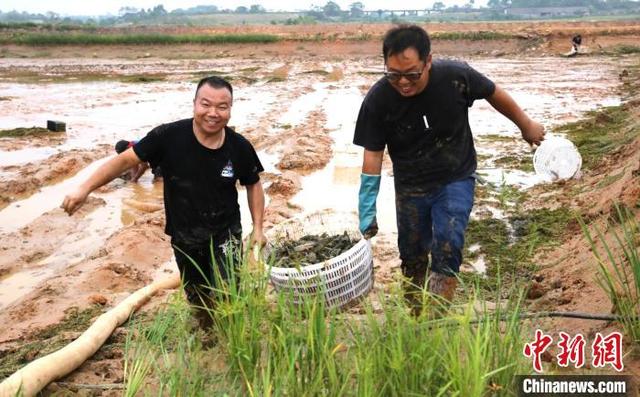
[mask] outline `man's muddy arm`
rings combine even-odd
[[[523,139],[529,143],[539,145],[544,138],[545,135],[543,126],[539,123],[534,121],[526,114],[506,91],[500,87],[496,85],[495,91],[487,100],[491,105],[494,108],[517,125],[521,132]]]
[[[261,181],[259,181],[254,184],[246,186],[248,204],[252,219],[253,226],[252,237],[251,235],[252,241],[260,246],[264,246],[266,239],[263,233],[263,225],[265,201],[264,192]]]
[[[363,174],[372,175],[380,175],[381,172],[384,150],[380,151],[370,151],[365,149],[364,151],[362,171]]]
[[[148,168],[149,170],[149,164],[145,162],[142,162],[136,167],[135,172],[131,179],[132,182],[137,182],[141,176],[145,173]]]
[[[80,208],[85,201],[88,195],[96,189],[111,181],[120,175],[128,169],[142,162],[131,148],[122,153],[103,164],[85,181],[72,192],[65,197],[61,207],[70,215]]]

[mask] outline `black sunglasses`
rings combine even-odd
[[[403,77],[412,82],[418,81],[421,77],[426,67],[426,64],[420,72],[408,72],[404,73],[384,71],[383,74],[390,82],[396,82],[402,79]]]

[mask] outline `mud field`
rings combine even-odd
[[[358,108],[368,88],[379,78],[383,68],[378,37],[388,25],[319,25],[275,32],[282,35],[335,32],[337,40],[202,48],[196,46],[154,47],[41,48],[6,46],[0,59],[0,130],[45,125],[47,120],[63,120],[68,128],[63,138],[38,137],[0,138],[0,361],[9,359],[13,352],[37,339],[38,332],[88,308],[106,309],[150,282],[177,271],[167,237],[163,234],[162,187],[147,172],[137,184],[118,179],[95,192],[81,210],[70,218],[58,208],[65,194],[111,156],[116,140],[141,138],[157,124],[190,117],[196,80],[214,73],[229,78],[234,86],[234,104],[230,124],[253,143],[266,170],[262,177],[267,195],[266,226],[321,210],[356,211],[362,151],[351,143]],[[586,118],[590,111],[627,104],[638,121],[638,101],[621,90],[628,70],[639,65],[639,56],[615,53],[616,47],[640,43],[640,23],[551,23],[434,25],[430,31],[503,31],[520,35],[519,39],[487,41],[434,41],[433,56],[462,58],[506,89],[532,118],[542,122],[551,136],[562,126]],[[483,102],[475,103],[469,115],[479,157],[479,171],[489,183],[528,193],[527,207],[536,208],[572,207],[594,217],[610,213],[613,201],[621,201],[636,209],[639,191],[639,144],[636,140],[596,167],[585,169],[581,180],[550,184],[537,177],[530,166],[531,148],[519,138],[517,128]],[[534,309],[609,313],[611,306],[594,280],[595,271],[588,266],[591,256],[578,228],[568,226],[558,247],[541,251],[534,261],[540,266],[534,283],[541,293],[528,301]],[[387,291],[399,272],[391,167],[386,159],[378,205],[379,235],[373,240],[377,290]],[[122,383],[122,350],[107,354],[103,351],[63,381],[81,384]],[[615,324],[576,320],[552,320],[545,329],[588,333],[616,329]],[[497,200],[477,200],[472,215],[473,219],[503,218],[505,210]],[[559,55],[569,50],[570,35],[580,32],[590,53],[570,59]],[[489,260],[481,255],[468,255],[463,266],[465,272],[486,273]],[[245,234],[251,230],[245,194],[239,192]],[[637,359],[628,357],[625,370],[637,376],[640,370]],[[349,41],[341,39],[364,32],[372,34],[372,40]],[[47,349],[41,348],[19,359],[24,365]],[[274,33],[271,27],[248,27],[250,31]],[[613,175],[618,179],[603,186],[602,181]],[[509,159],[525,159],[515,166]]]

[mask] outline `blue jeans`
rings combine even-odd
[[[439,273],[452,275],[458,272],[462,261],[462,251],[464,243],[464,233],[467,226],[474,199],[475,179],[470,177],[463,180],[450,183],[428,194],[422,195],[396,195],[396,209],[398,233],[398,242],[403,274],[408,277],[424,279],[429,261],[428,257],[431,253],[431,270]]]

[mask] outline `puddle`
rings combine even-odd
[[[96,251],[97,247],[102,246],[108,237],[123,226],[118,216],[121,212],[121,198],[127,196],[123,189],[104,195],[95,195],[102,198],[109,197],[105,205],[88,214],[85,219],[89,221],[82,233],[73,233],[62,240],[59,246],[53,254],[35,263],[33,268],[11,274],[2,280],[2,288],[0,292],[0,308],[8,305],[26,294],[43,281],[54,275],[59,271],[80,262]],[[15,224],[11,226],[17,227],[19,225]]]

